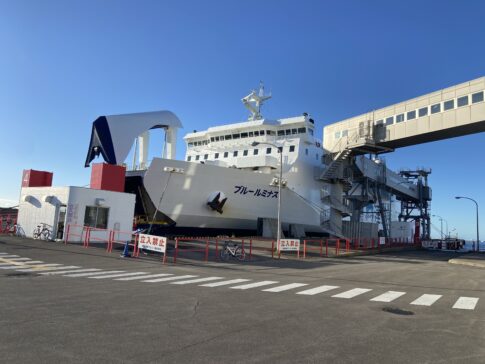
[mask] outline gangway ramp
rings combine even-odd
[[[485,84],[485,76],[477,79],[434,92],[409,100],[367,113],[334,123],[324,127],[324,149],[331,154],[337,154],[347,149],[352,150],[352,155],[390,152],[397,148],[456,137],[485,131],[485,104],[484,100]]]

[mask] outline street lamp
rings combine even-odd
[[[446,225],[446,232],[445,236],[449,237],[449,234],[448,221],[439,215],[435,215],[437,214],[431,216],[436,217],[438,217],[440,219],[441,225],[441,239],[443,239],[443,221],[445,221]]]
[[[282,157],[283,147],[269,142],[259,142],[255,141],[250,145],[255,146],[262,144],[270,145],[276,148],[278,151],[280,155],[280,168],[279,173],[278,192],[278,196],[277,219],[277,246],[279,250],[279,246],[281,235],[281,228],[282,230],[281,221],[281,195],[282,175],[283,159]]]
[[[470,200],[474,202],[476,206],[476,221],[477,239],[477,252],[480,252],[479,243],[479,220],[478,203],[473,199],[468,197],[460,196],[455,196],[455,199],[466,199]]]

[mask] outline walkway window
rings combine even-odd
[[[472,103],[476,103],[484,101],[484,95],[483,91],[481,92],[477,92],[479,93],[472,94]]]
[[[418,112],[419,117],[427,116],[428,114],[428,107],[423,107],[425,108],[420,108]]]
[[[449,110],[454,108],[454,100],[449,100],[444,102],[444,111]]]
[[[416,118],[416,112],[415,110],[413,111],[407,112],[407,120],[411,120]]]
[[[396,122],[399,123],[404,121],[404,114],[400,114],[396,116]]]
[[[464,96],[457,99],[457,106],[460,107],[468,105],[468,96]]]
[[[439,103],[437,104],[435,104],[431,106],[431,114],[433,114],[437,113],[441,111],[441,104]]]
[[[391,117],[386,118],[385,125],[392,125],[394,122],[394,118],[393,116]]]

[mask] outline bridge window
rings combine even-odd
[[[238,155],[238,151],[234,151],[233,153],[233,157],[237,157]]]
[[[220,141],[220,137],[216,136],[218,137],[215,137],[215,141],[217,142]]]
[[[386,125],[390,125],[394,123],[394,117],[393,116],[386,118],[385,126]]]
[[[454,108],[454,100],[449,100],[444,102],[444,111],[449,110]]]
[[[248,135],[249,137],[253,137],[254,135],[254,133],[253,132],[249,132]]]
[[[407,112],[407,120],[411,120],[416,118],[416,111],[409,111],[411,112]]]
[[[476,103],[484,101],[484,95],[483,91],[481,92],[477,92],[479,93],[472,94],[472,103]]]
[[[433,114],[437,113],[441,111],[441,104],[439,103],[437,104],[435,104],[431,106],[431,114]]]
[[[228,156],[228,152],[224,152],[224,158],[227,158]]]
[[[294,152],[295,150],[295,146],[293,145],[292,144],[289,148],[289,152]]]
[[[295,129],[291,129],[291,133],[293,134],[297,134],[298,132],[296,128]]]
[[[468,96],[464,96],[457,99],[457,106],[460,107],[468,105]]]
[[[224,141],[224,136],[220,136],[220,140],[223,141]]]
[[[254,136],[259,136],[259,131],[254,131]]]
[[[428,107],[423,107],[425,108],[420,108],[418,112],[419,117],[422,117],[428,115]]]
[[[214,136],[213,138],[212,136],[210,139],[211,142],[214,142],[215,140]]]
[[[264,136],[265,135],[265,131],[264,130],[260,130],[260,136]]]
[[[240,138],[240,134],[232,134],[232,138],[235,139],[239,139]]]
[[[190,163],[191,159],[191,156],[188,156],[187,158],[187,162],[188,160]]]
[[[232,138],[232,136],[230,135],[225,135],[225,140],[231,140]]]
[[[253,151],[253,155],[258,155],[259,151],[258,149],[254,149]]]
[[[396,116],[396,121],[397,123],[405,121],[404,120],[404,114],[400,114]]]
[[[285,132],[286,135],[291,135],[291,129],[286,129]]]
[[[247,156],[248,154],[248,150],[244,150],[243,152],[243,156]]]
[[[277,133],[278,136],[284,136],[285,135],[285,131],[283,130],[278,130]]]
[[[306,133],[306,128],[298,128],[298,133],[304,133],[302,134]]]
[[[241,138],[247,138],[248,137],[248,133],[241,133]]]

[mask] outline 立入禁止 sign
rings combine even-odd
[[[139,249],[143,249],[164,253],[166,252],[167,237],[163,237],[145,234],[139,234],[138,239],[138,245]]]
[[[298,239],[280,239],[278,246],[278,250],[281,251],[299,251],[300,245],[300,240]]]

